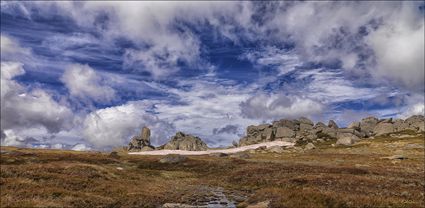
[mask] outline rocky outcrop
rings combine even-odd
[[[128,146],[128,151],[145,151],[154,150],[154,148],[150,143],[150,129],[147,127],[143,127],[140,134],[133,137],[130,142]]]
[[[425,131],[425,119],[423,115],[415,115],[410,117],[405,120],[405,123],[409,125],[409,127],[408,128],[413,130],[420,131]]]
[[[175,136],[173,136],[169,142],[165,144],[163,148],[165,149],[172,150],[181,150],[196,151],[200,151],[207,150],[208,148],[206,144],[198,137],[188,134],[186,134],[182,132],[177,132]]]
[[[276,140],[293,142],[304,141],[303,143],[326,139],[337,139],[337,145],[351,145],[360,139],[375,136],[379,136],[407,130],[418,132],[425,131],[424,120],[424,116],[419,115],[409,117],[405,120],[401,119],[397,119],[393,120],[392,118],[379,119],[374,117],[368,117],[358,121],[353,122],[346,128],[339,128],[337,124],[331,119],[326,126],[322,121],[315,124],[309,119],[304,117],[292,120],[284,119],[272,122],[272,124],[263,124],[256,126],[251,125],[247,129],[246,136],[240,139],[239,146],[249,145],[264,142],[272,141]]]

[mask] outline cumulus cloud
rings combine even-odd
[[[377,67],[374,74],[380,77],[386,78],[408,88],[423,91],[424,87],[424,70],[425,72],[424,63],[425,51],[424,33],[425,35],[423,13],[419,13],[418,9],[415,7],[406,3],[401,6],[400,8],[389,15],[382,26],[368,36],[368,42],[372,47],[376,55]]]
[[[72,128],[72,121],[73,115],[70,109],[54,100],[46,91],[37,88],[29,91],[24,87],[15,81],[13,78],[24,73],[25,72],[22,66],[22,64],[14,62],[1,62],[1,129],[21,129],[35,127],[44,128],[53,134],[63,130]]]
[[[215,134],[213,135],[226,133],[231,134],[237,134],[238,132],[239,126],[237,125],[233,125],[229,124],[221,128],[214,128],[213,130],[213,134]]]
[[[276,94],[259,94],[251,97],[244,102],[240,103],[241,111],[242,115],[248,118],[257,118],[267,120],[283,118],[294,118],[302,116],[309,116],[323,112],[325,106],[321,103],[311,99],[297,96],[288,96]]]
[[[102,148],[105,147],[112,147],[122,145],[127,143],[131,136],[138,134],[140,130],[144,125],[151,129],[152,135],[151,141],[156,144],[168,140],[169,136],[174,132],[173,126],[169,123],[158,119],[156,116],[146,112],[142,103],[134,102],[130,102],[120,106],[116,106],[97,110],[89,114],[85,119],[83,125],[83,134],[88,141],[96,147]]]
[[[23,61],[24,60],[28,60],[32,55],[32,53],[30,49],[22,47],[18,42],[9,36],[7,35],[1,34],[0,38],[1,50],[1,60],[4,61],[2,60],[14,61],[19,60]]]
[[[71,150],[78,151],[89,151],[93,149],[85,144],[80,143],[75,145],[71,148]]]
[[[113,100],[115,96],[115,90],[108,86],[99,74],[96,73],[94,69],[87,65],[75,64],[70,65],[61,78],[61,80],[69,90],[70,95],[78,98],[87,99],[91,99],[95,101],[102,102],[107,102]]]

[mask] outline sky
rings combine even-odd
[[[106,150],[127,144],[132,136],[138,133],[143,126],[151,128],[153,145],[165,144],[178,130],[198,136],[212,147],[227,146],[244,135],[246,127],[285,118],[294,119],[304,116],[316,122],[334,119],[341,127],[367,116],[402,118],[417,114],[424,114],[424,28],[425,6],[423,1],[405,2],[318,2],[314,1],[294,2],[207,1],[203,2],[127,2],[97,1],[79,2],[29,1],[1,1],[1,145],[82,150]]]

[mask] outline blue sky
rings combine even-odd
[[[163,144],[178,130],[202,137],[210,146],[225,146],[244,135],[246,126],[286,118],[308,117],[317,122],[333,119],[343,126],[364,116],[391,117],[403,118],[415,114],[424,114],[424,2],[171,2],[1,2],[1,116],[2,145],[31,146],[56,148],[93,149],[104,149],[127,144],[130,137],[145,125],[152,129],[152,140],[155,145]]]

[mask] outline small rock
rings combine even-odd
[[[267,149],[267,146],[261,146],[255,149],[256,150],[258,151],[265,150]]]
[[[270,201],[262,201],[264,202],[260,202],[256,204],[246,206],[248,207],[246,208],[268,208],[270,205]]]
[[[314,149],[316,148],[314,144],[310,143],[308,143],[304,148],[305,150],[309,150]]]
[[[276,153],[283,153],[284,151],[284,149],[280,146],[271,146],[273,147],[269,147],[268,150],[269,152]]]
[[[183,162],[187,160],[187,157],[182,155],[170,154],[168,155],[167,155],[158,162],[162,163],[173,164]]]
[[[119,170],[123,170],[123,168],[122,167],[118,167],[115,169]]]
[[[119,159],[121,157],[117,154],[119,153],[115,151],[112,151],[109,155],[108,157],[116,159]]]

